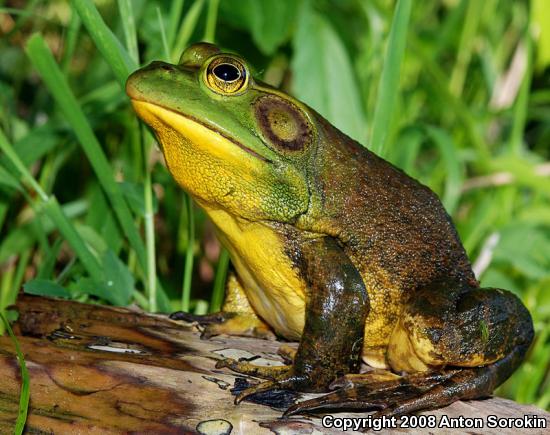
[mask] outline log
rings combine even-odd
[[[215,369],[215,361],[223,356],[240,357],[260,357],[255,364],[282,364],[276,352],[281,343],[249,338],[219,336],[209,340],[201,340],[197,325],[172,321],[164,316],[146,314],[138,311],[25,295],[20,295],[17,304],[19,319],[14,326],[30,373],[31,398],[26,433],[186,433],[223,434],[342,433],[339,428],[322,427],[324,414],[296,416],[281,420],[281,412],[295,400],[316,395],[281,392],[271,394],[256,403],[248,402],[234,405],[231,391],[237,380],[237,387],[249,380],[226,369]],[[548,434],[550,430],[550,414],[533,406],[520,405],[500,397],[485,400],[455,403],[445,408],[418,414],[417,420],[408,423],[425,426],[405,429],[397,427],[387,429],[383,433],[470,433],[499,434],[513,433]],[[8,336],[0,337],[0,433],[11,433],[17,416],[20,384],[20,375],[13,344]],[[534,429],[488,428],[490,414],[505,422],[504,418],[514,418],[540,427]],[[481,419],[482,428],[449,429],[446,425],[459,422],[458,416]],[[333,424],[344,424],[344,418],[368,418],[368,413],[347,413],[333,413]]]

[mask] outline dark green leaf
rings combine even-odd
[[[44,279],[36,279],[29,281],[23,285],[25,293],[36,295],[55,297],[70,298],[71,296],[71,292],[53,281],[48,280]]]
[[[513,266],[519,271],[528,277],[534,279],[542,279],[550,276],[550,233],[547,228],[523,225],[512,225],[503,229],[501,233],[501,239],[494,252],[494,258],[495,262],[504,262]]]
[[[231,2],[223,1],[220,3],[221,15],[235,26],[247,29],[252,35],[254,41],[262,52],[267,55],[273,54],[278,48],[281,45],[288,40],[291,30],[295,23],[297,10],[300,2],[295,0],[240,0]]]
[[[76,294],[85,294],[98,297],[103,300],[111,303],[115,305],[121,305],[123,304],[118,304],[117,295],[102,282],[99,282],[91,278],[84,277],[79,279],[75,282],[70,285],[71,290]]]
[[[133,183],[125,181],[119,183],[120,188],[130,207],[135,213],[142,217],[145,217],[146,210],[145,206],[144,197],[144,186],[137,183]],[[155,195],[153,195],[153,212],[156,213],[158,209],[158,202]]]
[[[127,305],[130,303],[135,284],[133,276],[124,263],[109,249],[102,255],[102,264],[104,269],[105,279],[104,284],[110,293],[109,300],[117,305]]]
[[[292,59],[293,81],[293,93],[300,99],[311,106],[345,133],[364,144],[366,140],[366,121],[360,99],[360,91],[352,67],[350,57],[338,35],[324,16],[314,11],[308,1],[304,1],[298,15],[298,26],[293,39],[294,55]]]

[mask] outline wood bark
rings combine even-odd
[[[20,317],[14,327],[31,377],[31,399],[27,424],[27,433],[188,433],[222,434],[343,433],[338,428],[323,428],[320,414],[280,419],[282,409],[294,400],[315,395],[277,394],[262,404],[246,402],[236,406],[231,391],[237,378],[244,378],[226,369],[215,370],[215,361],[223,356],[240,357],[261,357],[254,362],[278,364],[282,361],[276,353],[281,343],[257,339],[221,336],[201,341],[197,326],[172,321],[165,317],[150,315],[137,311],[24,295],[16,302]],[[471,428],[454,430],[446,428],[390,429],[382,433],[511,433],[550,434],[550,414],[532,406],[520,405],[500,397],[486,400],[455,403],[447,408],[423,413],[427,415],[454,417],[480,417],[486,424],[489,414],[504,418],[534,415],[546,420],[546,428],[528,429]],[[20,385],[20,374],[13,345],[9,337],[0,338],[0,433],[11,433],[17,416]],[[367,413],[333,413],[334,417],[367,417]]]

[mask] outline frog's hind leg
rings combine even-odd
[[[287,416],[312,411],[334,409],[384,410],[389,408],[392,404],[419,396],[451,377],[458,370],[453,371],[421,373],[404,376],[399,376],[387,371],[383,374],[372,374],[371,372],[353,375],[347,375],[337,380],[330,385],[330,389],[336,390],[317,398],[299,402],[289,408],[283,415]]]
[[[482,289],[472,288],[460,283],[437,282],[415,293],[392,334],[387,354],[388,362],[395,372],[410,373],[390,380],[378,379],[369,374],[348,376],[333,383],[330,387],[339,389],[322,397],[298,403],[287,410],[286,416],[306,411],[333,408],[379,409],[378,415],[398,415],[445,406],[460,399],[473,399],[489,396],[496,387],[509,377],[522,361],[533,337],[533,328],[530,315],[519,299],[509,292],[496,289]]]
[[[274,340],[276,337],[270,327],[262,320],[257,315],[251,306],[240,282],[235,274],[232,271],[229,275],[227,282],[225,299],[222,311],[205,315],[196,315],[180,311],[171,314],[170,318],[174,320],[182,320],[190,322],[196,321],[204,328],[201,337],[208,338],[222,334],[240,336],[246,336]]]

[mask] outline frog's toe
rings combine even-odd
[[[424,389],[419,389],[415,392],[411,390],[409,393],[394,397],[387,401],[384,407],[382,408],[372,416],[376,418],[384,416],[399,416],[423,410],[427,410],[446,406],[460,399],[464,399],[471,398],[468,393],[470,389],[469,382],[464,382],[467,377],[473,379],[473,370],[464,369],[466,370],[459,370],[457,375],[450,376],[447,380],[437,383],[430,388]]]
[[[231,319],[221,323],[212,323],[205,325],[200,338],[207,339],[219,335],[242,336],[251,337],[268,340],[275,340],[276,338],[275,334],[267,327],[263,325],[254,325],[250,324],[244,325],[237,319]]]
[[[259,393],[269,392],[275,390],[300,391],[308,391],[307,386],[312,384],[312,380],[308,375],[300,374],[294,374],[291,367],[287,367],[287,371],[282,371],[277,374],[277,379],[270,380],[252,386],[239,393],[235,399],[235,404],[239,403],[250,396]]]
[[[268,325],[256,317],[248,314],[237,314],[231,313],[221,322],[213,322],[206,325],[202,335],[203,338],[210,338],[210,337],[222,334],[236,336],[244,336],[270,340],[275,340],[276,336],[275,335]]]
[[[184,321],[190,323],[196,322],[200,325],[206,325],[216,323],[220,323],[226,320],[226,314],[228,313],[220,312],[212,313],[203,315],[199,315],[186,312],[182,311],[177,311],[168,315],[171,320]]]
[[[252,376],[272,380],[277,380],[282,379],[291,371],[291,366],[282,365],[280,366],[260,366],[252,364],[245,360],[239,361],[229,358],[228,358],[217,361],[215,368],[228,368],[238,373],[250,376]]]
[[[376,409],[383,407],[382,404],[374,402],[358,401],[353,397],[355,393],[341,389],[316,398],[302,401],[291,406],[283,413],[283,417],[287,417],[313,411],[320,411],[332,409],[359,408],[363,410]]]
[[[280,387],[276,381],[265,381],[247,388],[241,392],[235,397],[234,402],[237,405],[250,396],[259,393],[263,393],[277,389],[280,389]]]
[[[415,397],[421,396],[435,386],[452,376],[456,371],[440,372],[416,374],[404,377],[381,371],[362,374],[347,375],[333,382],[329,388],[339,388],[332,392],[316,398],[300,402],[287,409],[283,416],[299,414],[310,411],[317,411],[331,409],[346,409],[377,410],[381,412],[388,410],[399,409],[399,404]]]
[[[347,388],[360,385],[365,386],[373,385],[375,386],[383,382],[401,380],[401,376],[384,369],[374,369],[368,372],[359,374],[354,374],[350,373],[340,377],[331,383],[329,387],[330,390],[335,390],[341,388]]]
[[[225,311],[203,315],[197,315],[181,311],[172,313],[169,317],[173,320],[180,320],[191,323],[196,322],[203,328],[201,338],[206,339],[223,334],[233,336],[244,336],[270,340],[275,340],[276,336],[268,325],[253,315],[246,313],[224,312]]]
[[[349,389],[355,389],[363,394],[368,393],[382,393],[406,388],[427,389],[432,387],[448,379],[461,370],[457,369],[451,370],[414,373],[406,376],[401,376],[385,370],[374,370],[370,372],[359,374],[348,374],[339,378],[328,387],[332,390],[340,388]]]
[[[467,400],[481,398],[490,396],[502,372],[510,370],[508,366],[513,362],[514,355],[509,355],[496,363],[482,367],[450,370],[434,384],[431,388],[420,390],[415,394],[405,395],[389,402],[385,408],[377,412],[373,417],[390,416],[398,416],[424,410],[439,408],[449,405],[458,400]]]
[[[291,364],[294,360],[296,356],[297,350],[296,348],[285,344],[283,344],[278,348],[277,352],[287,363]]]
[[[332,409],[355,409],[368,410],[381,409],[385,408],[390,397],[399,393],[398,389],[400,385],[396,382],[391,382],[391,386],[385,386],[382,391],[376,392],[374,384],[368,387],[363,387],[351,386],[340,388],[332,392],[316,398],[299,402],[288,408],[283,415],[285,417],[311,411],[322,411]]]

